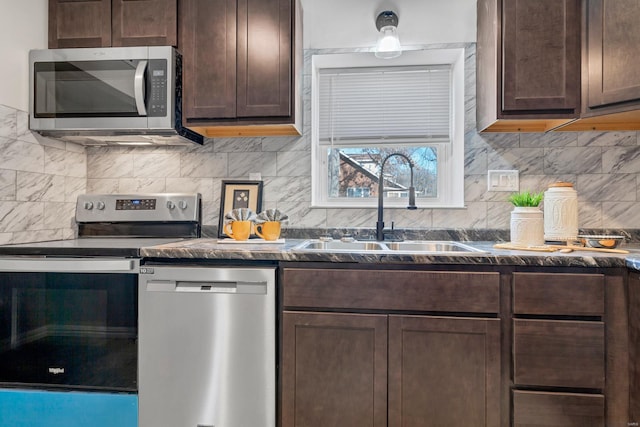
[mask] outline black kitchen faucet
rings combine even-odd
[[[409,199],[409,204],[406,209],[413,210],[417,209],[415,202],[415,192],[413,176],[413,164],[409,157],[401,153],[391,153],[383,159],[381,163],[378,187],[378,219],[376,225],[376,241],[384,241],[384,231],[383,208],[384,175],[383,174],[384,166],[388,159],[394,156],[398,156],[404,158],[409,165],[411,174],[410,176]]]

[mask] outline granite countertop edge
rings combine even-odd
[[[251,242],[241,243],[221,243],[215,238],[200,238],[191,240],[141,248],[141,256],[145,258],[164,259],[208,260],[314,262],[380,264],[384,263],[470,265],[486,265],[588,267],[626,267],[640,272],[640,244],[628,244],[621,248],[628,250],[630,254],[618,254],[583,251],[576,251],[569,253],[524,251],[496,249],[492,246],[497,242],[482,242],[464,241],[465,244],[484,251],[480,253],[448,254],[386,253],[348,252],[304,252],[293,249],[306,239],[286,239],[284,243]]]

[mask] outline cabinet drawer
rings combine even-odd
[[[283,301],[285,307],[341,309],[367,309],[475,313],[499,313],[499,273],[436,272],[416,271],[317,269],[285,269],[283,273]]]
[[[514,309],[514,314],[555,315],[563,315],[602,316],[604,312],[604,275],[598,274],[568,274],[546,273],[514,273],[513,291]]]
[[[520,391],[513,391],[514,427],[529,427],[534,426],[557,427],[604,427],[605,404],[603,395],[574,394],[566,393],[555,393]]]
[[[514,381],[516,385],[584,388],[589,389],[603,389],[605,373],[604,322],[590,322],[535,320],[526,320],[516,319],[514,323]]]

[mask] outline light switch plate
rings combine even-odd
[[[488,170],[487,180],[488,186],[488,191],[492,191],[515,192],[519,191],[519,170]]]

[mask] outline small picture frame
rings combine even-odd
[[[262,209],[262,197],[263,181],[239,181],[223,180],[221,187],[220,212],[219,216],[218,235],[219,238],[227,237],[224,231],[224,218],[227,213],[234,209],[241,208],[247,208],[258,214]]]

